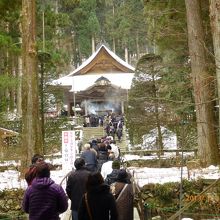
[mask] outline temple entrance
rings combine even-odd
[[[121,103],[119,102],[114,102],[116,103],[104,101],[94,101],[90,102],[88,101],[86,106],[81,105],[83,109],[84,106],[86,116],[87,114],[91,115],[90,114],[101,116],[103,116],[108,115],[113,113],[117,114],[121,114],[122,113],[121,108]]]
[[[63,86],[64,92],[64,103],[68,108],[68,115],[81,115],[83,116],[88,115],[92,115],[103,116],[113,114],[119,115],[120,114],[124,114],[124,106],[127,103],[128,91],[130,88],[134,74],[135,68],[131,66],[106,47],[105,45],[101,45],[94,54],[89,57],[85,62],[72,72],[66,76],[55,81],[56,85]]]
[[[109,115],[113,113],[117,115],[119,115],[123,113],[122,110],[122,106],[121,102],[117,102],[111,103],[113,102],[99,101],[84,101],[81,103],[77,103],[76,106],[76,110],[77,114],[82,116],[86,115],[90,115],[105,116]],[[74,115],[74,105],[75,104],[71,103],[70,110],[70,115]]]

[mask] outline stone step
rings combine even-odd
[[[105,136],[105,129],[104,131],[103,127],[86,127],[84,128],[83,129],[83,146],[86,142],[87,143],[93,139],[91,138],[100,138],[104,136]],[[123,129],[123,133],[122,138],[120,142],[117,140],[117,136],[116,139],[116,143],[117,145],[120,149],[120,151],[125,151],[127,150],[127,146],[126,135],[124,131],[126,129]]]
[[[71,220],[71,218],[72,220],[71,215],[72,217],[70,207],[66,212],[60,215],[61,220]],[[133,220],[140,220],[140,218],[137,210],[134,206],[134,216]]]
[[[105,133],[103,127],[86,127],[84,128],[83,129],[83,144],[88,143],[90,141],[91,141],[92,138],[99,138],[103,137]]]

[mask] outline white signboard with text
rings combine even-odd
[[[62,131],[62,169],[66,171],[71,171],[74,166],[74,162],[76,157],[76,146],[75,135],[75,131],[71,130],[72,131]]]

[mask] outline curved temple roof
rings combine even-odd
[[[107,52],[108,55],[112,58],[120,65],[117,66],[122,66],[120,67],[126,69],[126,73],[127,72],[133,73],[135,70],[136,69],[123,60],[113,52],[104,45],[102,44],[96,52],[94,53],[76,69],[74,71],[67,75],[68,76],[81,75],[86,73],[83,72],[87,70],[84,70],[84,68],[92,63],[97,58],[100,53]],[[102,63],[102,65],[105,65],[105,63]],[[92,64],[95,65],[95,64],[96,63]]]
[[[130,65],[124,61],[113,52],[106,47],[105,45],[101,45],[97,51],[93,54],[81,65],[76,69],[69,74],[57,80],[53,81],[53,85],[68,86],[72,86],[71,91],[82,91],[93,85],[100,77],[104,77],[109,80],[111,84],[115,85],[124,89],[129,89],[134,75],[135,68]]]

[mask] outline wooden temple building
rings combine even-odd
[[[20,133],[11,130],[0,127],[0,147],[4,146],[8,146],[9,145],[13,142],[13,138],[18,136],[19,134]]]
[[[80,110],[80,114],[83,115],[93,114],[100,115],[104,115],[110,112],[113,112],[119,114],[124,114],[124,108],[127,102],[128,94],[134,74],[135,69],[130,65],[124,61],[108,48],[104,45],[101,45],[94,54],[93,54],[86,60],[76,69],[66,76],[54,81],[53,85],[54,84],[58,86],[63,90],[64,94],[64,105],[67,106],[68,115],[74,115],[76,112],[76,110]]]

